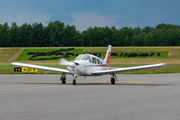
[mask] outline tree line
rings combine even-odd
[[[180,26],[176,25],[168,24],[163,23],[158,25],[154,28],[149,26],[147,26],[141,29],[140,27],[133,28],[131,27],[123,27],[119,29],[112,27],[90,27],[86,30],[82,31],[83,32],[78,31],[74,25],[66,25],[60,21],[49,22],[48,26],[44,26],[40,23],[29,24],[25,23],[19,27],[14,21],[10,27],[7,22],[3,24],[0,24],[0,47],[60,47],[69,46],[67,47],[76,46],[76,47],[83,46],[87,47],[96,46],[103,46],[107,47],[108,43],[114,46],[180,46]]]

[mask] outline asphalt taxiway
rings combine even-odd
[[[110,85],[110,75],[103,76],[99,77],[87,77],[86,79],[82,78],[77,78],[77,85],[72,85],[73,78],[68,75],[67,78],[67,84],[63,86],[59,80],[60,75],[46,74],[41,75],[35,74],[29,74],[25,75],[21,74],[4,74],[0,75],[0,119],[4,120],[8,120],[12,119],[14,120],[39,119],[47,120],[52,119],[59,119],[66,120],[74,119],[72,120],[97,119],[103,119],[107,120],[111,119],[132,120],[150,120],[154,119],[163,120],[167,120],[171,119],[175,120],[179,120],[180,116],[180,73],[174,74],[143,74],[129,75],[127,74],[117,75],[119,81],[114,85]]]

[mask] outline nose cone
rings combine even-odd
[[[76,64],[75,66],[75,63],[70,63],[68,66],[72,67],[70,68],[75,68]]]

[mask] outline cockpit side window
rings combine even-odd
[[[80,60],[81,59],[83,55],[79,55],[75,60]]]
[[[98,59],[97,58],[97,63],[100,64],[100,60]]]
[[[92,63],[95,63],[96,65],[96,58],[94,57],[92,57]]]

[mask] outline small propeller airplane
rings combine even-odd
[[[44,70],[56,72],[61,72],[62,74],[60,78],[60,79],[62,82],[62,84],[66,84],[66,74],[70,74],[74,77],[73,81],[73,85],[76,85],[77,83],[76,79],[78,78],[76,77],[87,76],[97,76],[106,75],[108,74],[112,76],[110,82],[112,83],[110,84],[115,84],[115,81],[118,81],[116,74],[117,73],[125,72],[130,71],[140,70],[147,69],[160,68],[165,67],[168,65],[164,63],[148,65],[132,67],[124,68],[120,68],[112,69],[110,66],[110,62],[111,50],[112,46],[110,45],[109,44],[106,55],[104,60],[101,59],[96,56],[89,54],[82,54],[76,57],[75,61],[69,62],[65,59],[61,59],[60,63],[61,65],[65,65],[67,66],[67,70],[65,69],[56,68],[43,66],[28,64],[16,62],[11,63],[12,65],[22,67],[32,68]]]

